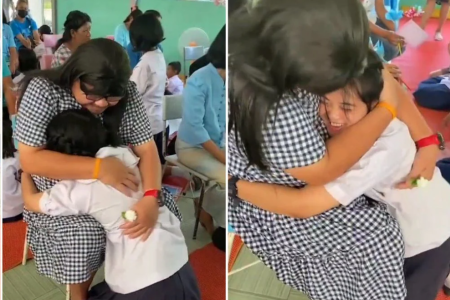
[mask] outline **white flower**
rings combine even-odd
[[[134,221],[137,219],[137,215],[135,211],[133,210],[129,210],[125,212],[122,212],[122,217],[127,221],[133,222]]]
[[[420,178],[416,180],[416,186],[420,188],[423,188],[427,186],[429,182],[428,180],[422,177],[420,177]]]

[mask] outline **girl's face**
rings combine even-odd
[[[321,101],[319,109],[319,114],[325,124],[330,135],[333,136],[339,133],[345,128],[354,124],[361,120],[368,112],[367,105],[359,99],[357,95],[353,92],[346,93],[342,90],[338,90],[326,95]]]
[[[94,88],[86,83],[82,88],[80,81],[76,80],[72,87],[72,93],[78,103],[88,110],[93,114],[97,115],[102,113],[109,107],[117,105],[118,103],[123,97],[117,96],[113,96],[97,95],[91,94],[88,92]]]
[[[87,42],[91,39],[91,23],[89,22],[82,26],[77,30],[72,30],[72,36],[73,42],[74,40],[76,44],[79,45],[83,44]]]

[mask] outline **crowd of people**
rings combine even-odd
[[[331,1],[280,1],[261,0],[229,16],[229,75],[228,196],[228,221],[249,249],[286,284],[305,293],[312,300],[360,299],[413,300],[434,300],[442,289],[450,296],[450,197],[450,180],[436,164],[439,153],[445,147],[442,135],[431,130],[399,80],[400,70],[388,62],[403,52],[404,38],[394,33],[394,23],[387,19],[384,1]],[[382,42],[385,52],[382,57],[372,49]],[[440,41],[440,28],[436,34],[435,39]],[[444,10],[449,1],[442,1]]]
[[[212,43],[198,70],[187,79],[186,86],[179,76],[182,67],[180,62],[166,63],[161,44],[166,39],[159,11],[150,10],[143,13],[137,8],[131,11],[115,33],[115,40],[91,37],[92,19],[82,11],[70,11],[65,21],[62,37],[55,46],[50,70],[42,70],[33,48],[43,41],[42,35],[52,34],[48,27],[37,28],[37,24],[29,17],[27,1],[18,0],[15,19],[9,23],[12,33],[4,34],[3,63],[4,100],[3,111],[3,223],[23,219],[28,225],[27,237],[39,273],[70,287],[71,300],[100,299],[161,299],[201,299],[195,274],[189,263],[186,243],[180,227],[182,217],[174,197],[162,184],[163,176],[182,176],[191,179],[188,173],[165,162],[164,134],[168,137],[169,127],[164,128],[163,112],[164,96],[182,94],[184,110],[174,147],[181,163],[213,180],[217,184],[208,188],[201,213],[201,223],[221,250],[225,250],[225,129],[226,31],[224,26]],[[89,289],[95,274],[105,261],[105,281]]]

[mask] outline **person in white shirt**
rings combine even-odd
[[[18,152],[17,152],[13,142],[13,134],[11,122],[7,115],[4,115],[2,123],[3,125],[3,147],[2,151],[3,155],[2,170],[2,197],[3,223],[14,222],[22,219],[22,214],[24,205],[22,196],[19,171],[20,173],[20,165]]]
[[[403,182],[411,169],[417,150],[406,125],[397,119],[393,119],[390,125],[369,151],[346,173],[334,181],[323,186],[307,186],[300,189],[261,183],[252,183],[247,181],[232,179],[229,184],[239,198],[268,211],[301,219],[312,218],[327,218],[327,211],[331,209],[343,209],[359,196],[365,194],[375,200],[386,204],[390,213],[397,219],[402,232],[405,245],[405,257],[404,268],[407,293],[407,300],[434,300],[450,271],[450,184],[445,181],[436,167],[433,178],[426,187],[410,189],[399,189],[397,184]],[[320,106],[320,115],[330,135],[335,136],[364,117],[378,102],[383,86],[382,72],[383,66],[374,50],[369,50],[368,65],[363,75],[343,89],[325,95]],[[330,220],[335,226],[339,226],[339,220]],[[354,236],[359,240],[366,237]]]
[[[38,192],[30,175],[22,174],[23,194],[26,208],[32,211],[57,216],[88,214],[94,217],[105,229],[107,239],[105,257],[105,281],[93,287],[89,293],[89,300],[127,299],[180,300],[201,300],[195,276],[188,260],[188,251],[180,226],[180,220],[164,204],[164,199],[158,195],[158,200],[161,201],[157,223],[150,236],[146,241],[131,239],[122,234],[121,226],[127,222],[131,222],[136,213],[130,209],[143,195],[141,183],[138,191],[133,193],[130,197],[96,179],[82,180],[64,180],[44,192]],[[128,147],[115,147],[109,144],[107,131],[99,119],[86,110],[75,110],[63,111],[53,118],[47,128],[47,149],[66,154],[102,158],[114,156],[130,167],[141,182],[138,167],[139,160]]]
[[[169,136],[169,128],[164,128],[163,115],[163,103],[166,81],[166,64],[164,56],[158,46],[164,39],[164,33],[161,23],[155,15],[151,14],[143,14],[134,20],[130,27],[130,37],[131,43],[136,51],[142,52],[143,54],[139,62],[133,70],[131,81],[135,82],[138,90],[142,97],[145,108],[148,115],[162,166],[165,162],[163,152],[163,131],[166,130],[166,135]]]
[[[168,82],[167,91],[172,95],[181,95],[183,91],[184,87],[184,85],[183,81],[179,78],[179,74],[181,71],[181,63],[177,61],[176,62],[172,62],[168,64],[167,69],[167,74]]]

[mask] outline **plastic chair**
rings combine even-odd
[[[41,57],[40,62],[41,70],[51,69],[51,63],[54,56],[53,54],[45,54]]]
[[[201,181],[201,188],[197,212],[195,224],[194,228],[193,239],[196,239],[197,235],[198,228],[200,221],[200,215],[205,193],[208,189],[215,187],[217,184],[213,180],[209,178],[205,175],[194,170],[182,164],[178,159],[177,155],[165,156],[165,160],[171,164],[176,166],[186,171],[192,176],[198,177]],[[183,110],[183,95],[171,95],[169,96],[165,96],[163,100],[163,115],[164,127],[166,129],[167,121],[172,120],[181,119]],[[165,147],[167,139],[164,131],[163,139],[164,151],[163,153],[165,154]]]
[[[61,34],[49,35],[44,34],[43,36],[44,44],[48,52],[49,50],[51,54],[52,52],[53,54],[53,49],[56,45],[58,41],[58,40],[62,38],[62,36]]]

